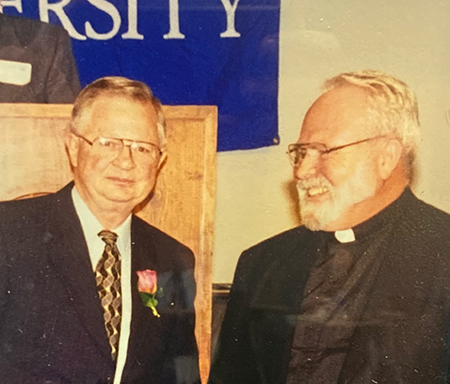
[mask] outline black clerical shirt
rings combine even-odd
[[[386,240],[398,213],[394,203],[375,216],[354,228],[355,240],[347,243],[341,243],[334,237],[334,233],[324,232],[318,233],[322,240],[318,250],[319,256],[307,281],[304,296],[294,335],[286,384],[309,383],[337,383],[351,338],[357,325],[361,326],[359,319],[363,311],[371,288],[383,259]]]

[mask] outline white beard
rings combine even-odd
[[[353,176],[337,187],[332,186],[330,182],[322,175],[316,177],[303,180],[297,182],[297,189],[299,197],[302,223],[308,228],[313,231],[324,230],[326,226],[340,218],[345,213],[352,209],[354,205],[366,199],[375,195],[376,189],[375,177],[372,177],[373,182],[367,182],[367,174],[371,171],[360,164]],[[329,197],[325,202],[315,202],[309,201],[308,190],[311,188],[327,188]]]

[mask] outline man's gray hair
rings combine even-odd
[[[417,99],[406,83],[390,75],[380,71],[370,70],[364,70],[360,72],[349,72],[340,74],[325,81],[323,85],[324,92],[334,89],[349,86],[356,86],[364,90],[368,96],[370,120],[368,129],[374,129],[374,134],[392,136],[398,139],[403,145],[403,156],[407,161],[410,172],[413,172],[413,167],[420,139],[420,126]]]
[[[123,77],[116,77],[112,76],[97,79],[82,90],[74,102],[71,119],[71,124],[74,129],[79,130],[83,123],[85,115],[98,97],[105,96],[115,96],[127,98],[144,104],[149,103],[155,108],[158,117],[157,128],[161,150],[165,150],[166,146],[165,119],[162,110],[161,102],[154,96],[152,91],[145,83]]]

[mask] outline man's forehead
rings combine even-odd
[[[352,86],[345,87],[334,89],[323,94],[315,101],[306,114],[301,130],[299,142],[316,142],[331,143],[337,145],[344,144],[350,140],[362,139],[366,137],[368,121],[368,108],[367,95],[361,88]]]
[[[96,121],[106,121],[110,119],[119,119],[123,117],[130,117],[130,115],[138,121],[138,119],[145,119],[148,126],[156,125],[157,121],[157,112],[150,101],[147,102],[133,99],[131,97],[111,94],[107,94],[103,95],[99,95],[87,105],[83,109],[81,113],[81,124],[85,130],[92,130],[92,124]]]

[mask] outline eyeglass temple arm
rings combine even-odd
[[[69,131],[75,136],[82,139],[90,145],[92,146],[93,144],[93,142],[92,142],[88,139],[78,133],[72,129]]]

